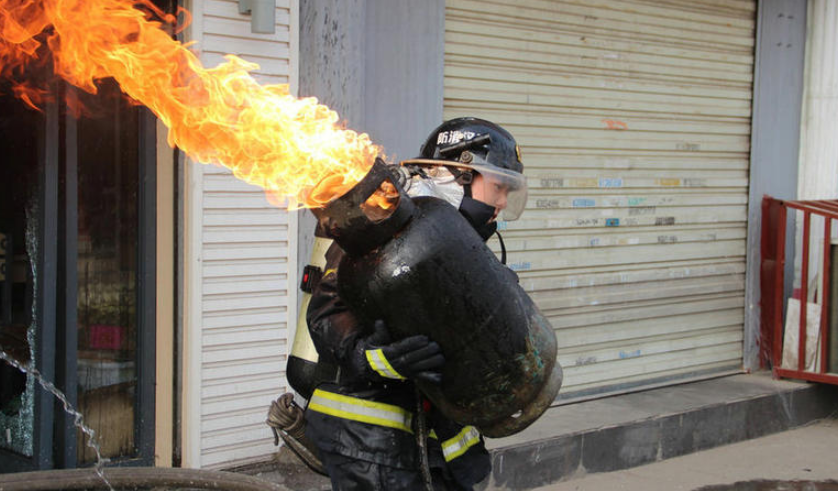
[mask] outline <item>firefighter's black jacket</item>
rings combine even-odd
[[[368,378],[354,377],[349,368],[349,359],[357,341],[372,332],[372,326],[362,325],[338,294],[337,285],[338,266],[345,253],[334,243],[326,253],[327,261],[322,279],[313,291],[307,314],[310,333],[321,360],[340,366],[338,382],[320,385],[311,399],[307,412],[307,435],[323,451],[395,468],[419,471],[419,451],[411,423],[416,409],[414,384],[409,381],[391,381],[371,382]],[[491,463],[482,438],[473,427],[464,427],[445,418],[426,404],[426,413],[431,434],[428,440],[430,467],[446,468],[445,473],[466,489],[483,480],[491,470]],[[405,417],[402,425],[400,413]]]

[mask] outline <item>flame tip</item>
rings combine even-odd
[[[270,202],[290,208],[321,206],[315,199],[334,199],[363,178],[382,148],[372,143],[368,134],[351,131],[337,113],[311,97],[298,99],[290,95],[289,84],[259,84],[254,76],[261,66],[232,54],[224,55],[224,61],[214,68],[204,68],[195,41],[182,43],[171,38],[192,23],[191,13],[179,6],[174,13],[165,12],[149,0],[0,0],[0,76],[10,79],[23,78],[35,68],[51,66],[54,73],[81,90],[97,95],[102,79],[113,78],[132,104],[145,104],[168,128],[167,143],[177,146],[194,160],[225,166],[244,181],[263,187]],[[17,84],[14,92],[24,103],[36,110],[52,93],[49,84],[42,86],[26,82]],[[72,110],[84,111],[78,100],[67,101]]]

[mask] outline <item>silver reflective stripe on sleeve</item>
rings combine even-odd
[[[443,442],[442,447],[445,461],[449,462],[465,453],[468,449],[476,444],[480,442],[480,435],[477,429],[472,426],[466,426],[460,431],[458,435]]]
[[[398,429],[411,433],[412,414],[408,411],[397,406],[383,403],[375,402],[316,389],[309,402],[308,409],[340,418]]]
[[[383,377],[393,379],[404,380],[405,378],[394,369],[390,364],[383,353],[382,349],[377,349],[373,350],[365,350],[367,360],[370,365],[377,373]]]

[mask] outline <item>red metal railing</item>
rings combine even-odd
[[[830,274],[830,253],[832,221],[838,219],[838,200],[785,201],[764,196],[762,206],[761,266],[760,271],[761,297],[761,360],[764,367],[767,360],[771,360],[774,376],[838,384],[838,375],[828,373],[828,361],[829,331],[828,327]],[[796,369],[781,367],[783,349],[784,327],[783,319],[785,250],[788,208],[803,212],[802,248],[799,328],[798,339],[798,365]],[[808,293],[810,234],[812,215],[823,217],[824,226],[821,297],[820,334],[820,363],[816,371],[806,370],[807,305]]]

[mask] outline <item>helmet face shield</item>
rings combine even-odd
[[[503,220],[510,221],[518,219],[526,206],[528,192],[526,179],[522,174],[493,166],[474,166],[475,177],[472,183],[472,197],[498,209]]]

